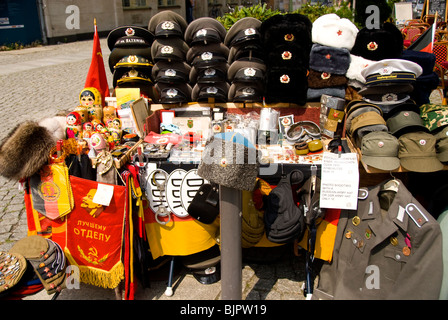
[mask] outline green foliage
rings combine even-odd
[[[253,17],[261,21],[263,21],[277,14],[281,14],[280,10],[274,10],[267,8],[267,4],[265,2],[263,5],[259,4],[249,7],[236,7],[234,12],[227,13],[220,17],[217,17],[217,20],[223,24],[227,30],[237,21],[242,18],[247,17]]]
[[[227,30],[238,20],[245,17],[253,17],[263,22],[265,20],[277,14],[286,14],[280,11],[268,8],[266,2],[263,5],[259,4],[249,7],[235,8],[234,12],[227,13],[216,19],[223,24]],[[317,5],[311,5],[309,1],[298,9],[289,13],[298,13],[307,16],[312,23],[319,17],[326,14],[333,13],[337,14],[340,18],[346,18],[353,21],[353,13],[349,1],[343,1],[337,9],[332,6],[326,6],[318,3]]]
[[[41,46],[42,44],[41,42],[37,40],[27,45],[25,45],[20,42],[13,43],[9,43],[2,45],[0,45],[0,51],[5,51],[18,50],[26,48]]]

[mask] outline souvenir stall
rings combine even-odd
[[[41,281],[50,294],[69,285],[67,267],[77,266],[80,282],[111,289],[122,286],[124,299],[133,299],[138,281],[144,287],[149,286],[148,273],[157,263],[171,264],[166,295],[172,295],[173,266],[180,264],[187,268],[200,283],[207,284],[222,280],[222,299],[242,299],[242,257],[253,248],[270,248],[289,245],[306,257],[306,281],[303,290],[307,299],[439,299],[443,274],[442,230],[437,219],[447,205],[424,186],[436,175],[445,177],[447,106],[430,104],[429,95],[438,85],[433,54],[403,50],[403,37],[393,24],[385,23],[378,29],[359,29],[350,21],[329,13],[312,22],[301,14],[278,14],[262,22],[250,16],[239,20],[227,30],[214,18],[199,18],[188,24],[175,12],[164,11],[151,17],[147,28],[120,26],[109,33],[107,41],[111,53],[107,64],[113,76],[113,89],[108,96],[98,87],[88,86],[79,93],[80,104],[63,115],[18,125],[1,145],[0,175],[23,182],[29,234],[8,253],[1,253],[0,262],[10,264],[22,282],[0,282],[1,291],[19,297]],[[56,252],[61,265],[52,270],[45,261],[52,255]],[[37,276],[23,277],[26,260],[30,261]],[[430,187],[443,193],[445,182],[440,179]]]

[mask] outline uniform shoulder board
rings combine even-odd
[[[364,189],[362,188],[358,190],[358,198],[359,200],[363,200],[367,198],[369,193],[367,189]]]
[[[413,220],[416,225],[420,228],[427,222],[429,221],[427,217],[420,208],[416,205],[412,203],[408,203],[410,204],[407,204],[405,209],[410,218]]]

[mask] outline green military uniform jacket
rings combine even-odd
[[[380,191],[384,183],[367,189],[360,189],[357,211],[351,210],[343,210],[339,219],[332,262],[323,264],[320,272],[318,285],[313,294],[314,299],[438,299],[441,287],[443,273],[442,256],[442,237],[440,225],[417,201],[398,179],[399,185],[398,189],[388,210],[380,209]]]

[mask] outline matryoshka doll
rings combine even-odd
[[[108,124],[108,128],[113,139],[116,145],[121,143],[122,131],[121,127],[122,125],[121,120],[118,118],[114,118],[114,119],[109,121]]]
[[[82,127],[80,117],[78,113],[76,112],[71,112],[67,115],[66,120],[66,138],[80,138],[82,135]]]
[[[88,114],[89,118],[88,121],[92,122],[95,118],[100,122],[102,121],[103,115],[102,99],[99,90],[93,87],[87,87],[82,90],[80,94],[80,101],[82,105],[87,107]]]
[[[90,139],[90,138],[94,131],[93,124],[90,122],[85,122],[83,125],[83,133],[82,135],[84,139]]]
[[[117,117],[116,111],[114,106],[105,106],[103,109],[103,123],[107,124],[109,120],[112,120]]]

